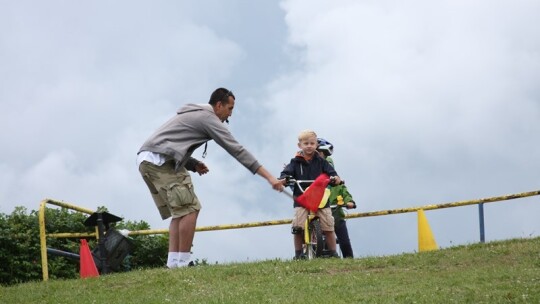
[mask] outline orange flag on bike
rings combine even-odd
[[[305,208],[313,212],[317,211],[324,195],[325,190],[328,185],[330,180],[328,176],[323,173],[317,177],[313,183],[308,187],[304,193],[296,198],[296,202]]]

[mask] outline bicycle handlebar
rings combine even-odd
[[[341,208],[352,209],[356,209],[356,204],[354,204],[354,207],[350,208],[348,208],[347,204],[338,205],[340,204],[336,205],[331,205],[330,208],[332,209]]]
[[[291,176],[289,175],[285,175],[283,179],[285,180],[285,186],[294,186],[294,184],[305,183],[312,183],[315,181],[313,180],[297,180],[295,179]],[[330,179],[330,184],[335,185],[336,177],[337,176],[332,176],[328,179]],[[340,184],[344,184],[344,183],[343,179]]]

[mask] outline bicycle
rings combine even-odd
[[[328,254],[329,250],[327,248],[325,235],[322,232],[319,219],[314,212],[310,211],[304,223],[302,252],[305,257],[310,260],[318,257],[329,256]],[[285,176],[285,185],[291,187],[298,186],[300,190],[304,193],[309,185],[315,181],[313,180],[297,180],[289,176]],[[328,198],[330,192],[327,188],[320,205],[324,206]],[[285,192],[291,197],[290,193]],[[304,183],[305,187],[302,186]]]

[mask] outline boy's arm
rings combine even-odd
[[[286,165],[282,171],[281,171],[279,179],[283,179],[286,176],[293,176],[294,171],[292,165],[292,161],[287,165]]]
[[[341,180],[338,174],[334,168],[327,160],[323,159],[323,173],[325,173],[330,177],[335,177],[335,179],[334,184],[337,185],[341,184]]]

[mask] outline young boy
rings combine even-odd
[[[315,132],[310,130],[305,130],[300,133],[298,137],[298,147],[301,149],[280,174],[280,178],[285,185],[285,177],[290,176],[297,180],[315,180],[320,174],[325,173],[331,177],[335,177],[335,183],[340,185],[341,181],[337,175],[337,173],[331,165],[317,153],[317,136]],[[302,259],[306,257],[302,254],[303,235],[303,225],[307,218],[309,211],[294,201],[295,212],[292,224],[292,233],[294,237],[295,259]],[[337,257],[336,248],[336,238],[334,232],[334,220],[328,203],[324,208],[319,209],[316,214],[320,218],[321,229],[325,235],[328,247],[332,256]],[[292,192],[295,198],[303,193],[296,184]]]
[[[331,193],[328,200],[331,206],[335,206],[338,205],[338,196],[342,196],[343,203],[342,207],[333,208],[332,213],[334,218],[335,226],[334,226],[339,245],[344,258],[353,258],[354,256],[345,219],[345,213],[343,208],[351,209],[356,208],[356,205],[351,194],[349,192],[347,188],[344,184],[331,186],[330,189]],[[329,142],[322,138],[318,138],[318,146],[317,150],[322,158],[326,159],[334,168],[334,163],[330,155],[333,155],[333,145]]]

